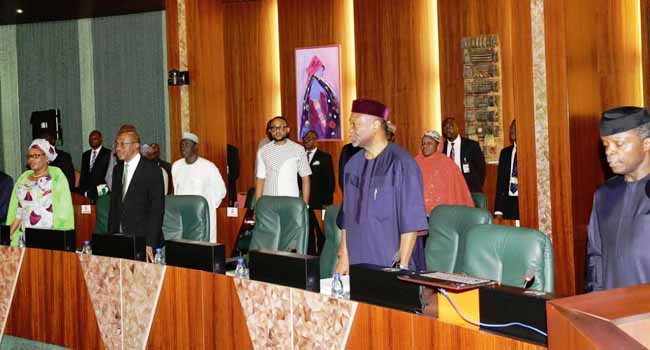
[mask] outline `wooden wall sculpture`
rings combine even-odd
[[[479,142],[487,163],[498,163],[500,152],[504,144],[506,130],[501,120],[502,116],[501,79],[500,80],[501,65],[498,35],[484,35],[482,36],[464,38],[460,43],[463,50],[463,71],[465,95],[464,99],[465,115],[465,136]]]

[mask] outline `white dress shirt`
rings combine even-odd
[[[455,138],[452,142],[451,140],[447,140],[448,143],[446,153],[447,157],[449,157],[451,153],[451,148],[453,143],[454,147],[454,161],[461,171],[462,173],[461,156],[461,139],[460,135],[457,135],[456,140]]]
[[[128,172],[126,175],[126,182],[123,186],[123,192],[125,196],[128,191],[128,188],[133,177],[135,171],[138,165],[141,158],[141,154],[137,153],[134,158],[133,158],[129,161],[125,161],[125,169],[127,169],[127,163],[128,165]]]

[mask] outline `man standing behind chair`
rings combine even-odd
[[[331,155],[317,148],[318,136],[316,132],[310,130],[303,139],[303,144],[307,153],[307,156],[312,173],[311,178],[311,189],[309,204],[311,209],[320,210],[333,203],[333,195],[335,188],[335,180],[332,160]]]
[[[180,150],[183,158],[174,162],[172,166],[172,176],[175,188],[173,192],[177,195],[197,195],[202,196],[207,200],[210,213],[210,242],[217,243],[217,230],[216,211],[226,194],[226,187],[221,175],[216,165],[210,161],[198,156],[198,147],[199,139],[197,135],[188,132],[184,132],[180,144]]]
[[[288,139],[290,130],[286,118],[282,116],[272,118],[268,125],[273,140],[260,148],[257,153],[255,199],[259,199],[262,195],[269,196],[280,196],[299,197],[300,195],[296,174],[302,178],[302,193],[304,202],[308,204],[310,199],[311,183],[310,179],[311,171],[305,150],[302,146]]]
[[[106,183],[105,178],[112,151],[102,146],[103,139],[100,131],[94,129],[89,136],[89,144],[91,149],[84,152],[82,156],[82,166],[80,176],[79,192],[85,196],[95,200],[97,199],[97,186]]]
[[[174,188],[171,172],[172,165],[164,160],[160,159],[160,146],[156,143],[151,143],[145,152],[143,152],[143,155],[158,165],[164,172],[164,178],[166,175],[166,181],[165,185],[166,187],[165,194],[169,195],[173,194]]]
[[[650,282],[650,255],[647,250],[650,244],[650,114],[646,109],[638,107],[620,107],[603,112],[600,122],[600,133],[609,165],[614,173],[619,175],[608,180],[596,190],[588,230],[587,261],[587,275],[586,286],[588,291],[598,291],[613,288],[618,288]]]
[[[422,177],[417,164],[411,155],[405,150],[387,139],[387,130],[388,108],[379,102],[371,100],[355,100],[352,105],[349,134],[353,145],[364,148],[350,159],[345,168],[344,198],[341,215],[343,227],[339,257],[336,272],[347,273],[349,264],[368,263],[383,266],[389,266],[396,264],[405,269],[423,268],[424,264],[421,245],[416,245],[417,232],[427,230],[427,225],[422,188]]]
[[[162,246],[163,242],[162,227],[164,212],[164,193],[163,178],[160,168],[152,161],[140,155],[140,137],[135,129],[129,129],[119,133],[115,144],[118,161],[113,170],[111,202],[109,216],[109,233],[121,232],[145,237],[146,243],[146,260],[152,263],[154,258],[153,250]]]
[[[496,192],[494,208],[496,217],[511,220],[519,220],[518,193],[518,175],[517,156],[516,133],[516,124],[514,119],[510,126],[509,134],[511,145],[503,149],[500,154],[498,168],[496,187]]]
[[[472,192],[482,192],[482,188],[485,178],[486,167],[483,153],[478,142],[460,136],[458,126],[454,118],[446,118],[442,124],[445,141],[443,149],[443,153],[452,159],[462,172],[471,193]]]

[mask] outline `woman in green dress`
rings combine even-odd
[[[6,224],[10,225],[11,241],[11,246],[17,246],[19,240],[26,228],[69,230],[74,229],[74,213],[70,191],[66,177],[60,169],[49,165],[57,156],[56,150],[44,139],[35,139],[29,147],[27,159],[30,170],[23,173],[15,183],[12,193],[8,211]]]

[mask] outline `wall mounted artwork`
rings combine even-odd
[[[299,129],[298,136],[300,141],[311,130],[315,131],[321,140],[341,140],[342,127],[340,117],[341,104],[340,77],[340,49],[339,45],[319,47],[301,48],[296,49],[296,74],[297,124]]]
[[[487,163],[498,163],[499,154],[503,146],[504,132],[502,122],[501,67],[500,62],[499,41],[497,35],[485,35],[481,36],[462,38],[461,43],[463,55],[464,101],[465,136],[480,143]]]

